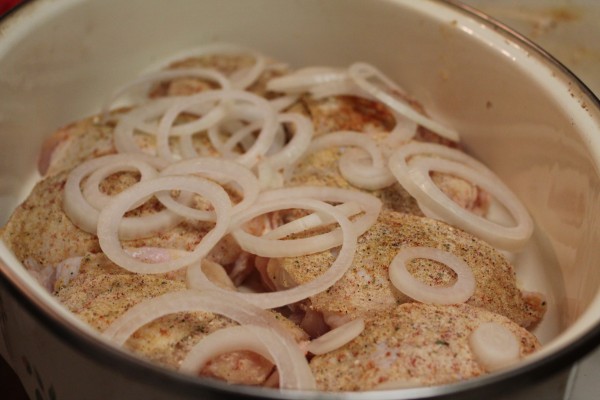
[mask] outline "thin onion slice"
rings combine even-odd
[[[276,169],[282,169],[286,166],[294,163],[301,158],[310,146],[313,135],[313,126],[311,121],[306,117],[300,114],[294,113],[283,113],[278,115],[278,123],[283,124],[287,123],[294,125],[295,130],[292,139],[280,150],[266,158],[272,167]]]
[[[381,200],[367,193],[338,188],[303,186],[304,187],[285,188],[266,191],[260,194],[256,206],[252,207],[246,212],[238,214],[232,221],[233,235],[242,248],[254,254],[266,257],[289,257],[300,256],[327,250],[340,245],[342,241],[342,233],[339,227],[329,232],[306,238],[287,240],[272,240],[252,235],[241,229],[234,229],[256,216],[279,209],[288,201],[295,201],[302,198],[315,199],[331,202],[357,202],[365,212],[351,223],[353,231],[358,237],[368,230],[376,221],[382,206]],[[264,209],[264,203],[268,203],[271,210]],[[301,204],[298,208],[304,208]]]
[[[150,122],[158,119],[170,108],[180,103],[190,96],[183,96],[179,97],[171,97],[155,99],[134,108],[124,114],[120,115],[116,126],[113,133],[115,147],[119,153],[140,153],[146,151],[150,151],[150,149],[145,150],[139,147],[134,138],[134,134],[137,130],[146,134],[153,135],[158,135],[158,124]],[[172,127],[169,133],[171,136],[175,136],[185,139],[202,128],[198,123],[204,124],[208,121],[205,119],[200,121],[197,120]],[[206,103],[187,111],[200,115],[205,115],[214,107],[214,103]],[[211,118],[218,116],[212,113]]]
[[[434,215],[440,216],[445,222],[463,229],[497,247],[506,250],[517,250],[525,245],[533,233],[534,226],[531,217],[521,202],[503,182],[490,170],[484,165],[460,151],[432,143],[411,143],[400,148],[390,156],[389,165],[391,171],[403,187],[421,204]],[[515,226],[505,226],[477,215],[461,207],[439,189],[431,179],[430,171],[436,171],[460,177],[484,189],[508,210],[515,222]],[[408,161],[408,157],[419,155]]]
[[[288,330],[269,312],[253,305],[245,302],[230,291],[212,291],[208,290],[202,291],[188,289],[179,291],[166,293],[156,297],[142,301],[129,309],[115,320],[102,334],[107,339],[117,346],[122,346],[132,334],[145,325],[163,316],[176,313],[201,311],[214,313],[222,315],[241,324],[256,324],[270,328],[286,339],[291,344],[297,345]]]
[[[143,154],[115,154],[88,160],[70,171],[65,184],[63,195],[63,210],[72,223],[85,232],[96,234],[100,211],[88,202],[82,192],[81,183],[85,178],[98,169],[114,163],[120,164],[127,160],[134,161],[139,166],[144,164],[148,166],[142,168],[150,170],[153,165],[161,167],[165,165],[163,161]],[[151,236],[159,231],[169,229],[178,224],[182,219],[168,210],[163,210],[146,216],[124,218],[118,228],[118,234],[121,239],[133,239]],[[138,202],[130,206],[135,207],[144,198],[140,198]]]
[[[519,360],[520,356],[520,344],[515,334],[506,327],[496,322],[483,322],[469,335],[469,342],[470,348],[478,363],[488,372],[496,371],[505,368]]]
[[[318,99],[335,96],[349,96],[362,98],[372,101],[377,101],[379,100],[358,86],[352,80],[321,84],[312,88],[310,92],[313,98]],[[388,107],[395,120],[394,128],[390,131],[389,135],[384,141],[386,146],[381,149],[387,156],[390,150],[410,140],[416,135],[418,126],[416,122],[408,118],[389,107]],[[389,83],[397,88],[393,82]]]
[[[102,181],[111,175],[120,172],[139,172],[141,181],[156,177],[158,173],[155,167],[159,165],[161,169],[167,165],[159,159],[147,158],[149,160],[157,160],[152,167],[146,160],[140,162],[140,157],[133,156],[121,154],[109,159],[103,159],[106,163],[88,175],[83,186],[82,193],[88,203],[98,210],[102,209],[110,200],[112,196],[110,196],[100,191],[100,185]],[[142,203],[147,200],[145,198]]]
[[[370,190],[377,190],[391,185],[395,182],[395,178],[388,169],[381,150],[375,141],[370,137],[360,132],[348,131],[338,131],[319,136],[313,140],[305,154],[308,155],[330,147],[337,147],[356,146],[363,150],[370,157],[371,163],[368,164],[364,163],[365,157],[357,157],[357,153],[351,152],[342,156],[339,164],[340,172],[344,178],[353,185],[360,188]],[[289,165],[284,172],[285,177],[291,176],[296,163]]]
[[[320,84],[344,81],[349,78],[344,70],[330,67],[308,67],[283,76],[271,79],[267,84],[267,89],[271,91],[297,94],[309,91],[312,87]]]
[[[420,302],[431,304],[456,304],[466,302],[473,294],[475,290],[476,282],[471,268],[464,261],[453,254],[439,249],[427,247],[412,247],[401,249],[399,253],[393,259],[389,267],[389,277],[393,285],[400,291],[411,298]],[[407,262],[417,258],[421,258],[433,260],[442,263],[454,271],[457,275],[457,280],[452,286],[446,287],[437,287],[431,286],[420,281],[411,275],[406,266]]]
[[[259,193],[259,185],[256,177],[249,169],[234,161],[216,158],[201,158],[201,157],[182,161],[170,165],[161,171],[161,176],[182,175],[196,175],[205,177],[223,184],[233,182],[237,184],[243,193],[243,199],[232,207],[231,214],[233,215],[246,209],[252,205],[258,197]],[[158,193],[157,197],[165,207],[181,216],[192,219],[214,221],[215,219],[215,213],[198,210],[188,207],[174,200],[166,193]]]
[[[299,98],[299,95],[286,95],[278,97],[277,97],[273,99],[269,100],[272,107],[277,111],[281,112],[297,102]]]
[[[359,87],[350,79],[328,82],[313,86],[309,89],[309,92],[314,99],[319,100],[327,97],[342,96],[351,96],[365,98],[370,100],[374,100],[372,96]]]
[[[167,80],[187,77],[191,77],[205,79],[215,82],[223,89],[231,89],[231,83],[228,78],[218,71],[213,69],[199,68],[183,68],[177,69],[158,71],[146,74],[130,82],[113,93],[103,105],[101,113],[103,120],[106,120],[111,106],[117,99],[135,87],[143,85],[147,85]]]
[[[116,264],[132,272],[143,273],[163,273],[175,270],[199,261],[207,254],[226,233],[229,225],[231,214],[231,201],[223,188],[215,183],[195,176],[166,176],[140,182],[115,196],[107,206],[100,212],[97,231],[100,247],[107,257]],[[141,199],[158,192],[172,190],[181,190],[196,193],[206,198],[212,205],[216,214],[216,222],[214,227],[203,237],[194,250],[179,258],[156,263],[150,263],[139,260],[133,258],[123,250],[117,233],[122,216],[137,202]]]
[[[269,312],[244,301],[230,292],[224,290],[212,291],[183,290],[176,292],[170,292],[154,298],[145,300],[132,307],[114,321],[101,335],[117,346],[123,346],[129,337],[143,326],[163,316],[181,312],[191,312],[200,311],[209,312],[221,315],[241,324],[253,324],[265,327],[277,333],[279,340],[283,341],[289,352],[296,352],[299,346],[286,327]],[[308,374],[305,369],[297,368],[294,375],[303,382],[309,382],[313,374]]]
[[[364,329],[365,326],[363,318],[357,318],[338,327],[313,340],[308,344],[307,349],[311,354],[319,355],[327,353],[343,346],[351,341],[360,335]]]
[[[180,61],[187,58],[200,57],[211,55],[231,55],[235,56],[244,55],[248,55],[254,58],[254,64],[249,68],[238,69],[228,77],[231,82],[232,88],[237,89],[245,89],[252,85],[257,80],[267,67],[267,60],[262,54],[255,50],[237,45],[226,43],[215,43],[179,52],[164,60],[159,67],[166,68],[173,62]]]
[[[298,208],[311,209],[318,212],[329,213],[336,221],[340,225],[342,238],[340,250],[335,260],[329,268],[321,275],[309,282],[283,291],[264,293],[235,293],[235,295],[261,308],[274,308],[294,303],[324,291],[340,279],[351,266],[357,243],[357,237],[350,221],[340,212],[330,205],[316,200],[299,198],[295,200],[269,202],[252,207],[252,212],[245,217],[249,218],[279,209]],[[187,282],[189,287],[200,290],[211,289],[223,290],[218,288],[205,276],[198,263],[188,268]],[[263,254],[268,251],[254,249],[248,252]],[[291,249],[295,253],[304,253],[305,249]],[[279,241],[270,240],[271,246]],[[290,243],[289,247],[294,247]]]
[[[253,146],[247,151],[235,160],[241,164],[251,167],[255,165],[267,152],[271,146],[275,138],[277,131],[277,127],[276,112],[265,99],[251,93],[239,90],[217,90],[202,92],[196,95],[190,96],[176,104],[166,111],[161,120],[159,126],[159,131],[157,137],[157,151],[159,156],[167,160],[172,162],[176,160],[171,151],[169,145],[169,131],[178,115],[183,112],[192,107],[209,102],[222,101],[228,102],[233,101],[246,103],[250,103],[261,117],[263,122],[257,138]]]
[[[183,360],[180,366],[180,371],[195,375],[197,375],[203,366],[214,357],[235,351],[249,350],[262,356],[276,365],[279,377],[279,384],[281,389],[312,390],[316,389],[316,384],[308,363],[304,355],[297,346],[290,348],[286,347],[286,343],[274,332],[264,327],[249,324],[221,329],[204,337],[190,351]],[[301,369],[302,375],[298,373]]]
[[[294,220],[271,230],[261,236],[264,239],[280,239],[300,232],[318,227],[326,224],[336,222],[328,214],[313,213]],[[335,208],[343,213],[347,217],[349,217],[364,212],[359,203],[355,202],[347,202],[335,206]]]
[[[389,90],[382,89],[369,82],[369,78],[375,78],[384,83],[389,89],[402,93],[398,86],[394,84],[392,80],[387,77],[377,69],[371,65],[364,63],[355,63],[348,68],[348,74],[358,86],[389,107],[399,113],[443,137],[456,142],[461,140],[457,132],[425,116],[414,109],[408,104],[399,98],[392,95]]]
[[[366,152],[360,149],[351,149],[344,152],[340,158],[338,166],[340,173],[344,179],[356,187],[367,190],[379,190],[392,185],[397,181],[387,166],[376,167],[373,158]]]

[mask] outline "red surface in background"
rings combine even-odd
[[[8,11],[22,1],[20,0],[0,0],[0,15],[3,14]]]

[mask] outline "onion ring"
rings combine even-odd
[[[88,160],[70,171],[65,184],[63,195],[63,210],[72,223],[82,230],[92,234],[97,234],[97,227],[100,211],[88,203],[81,190],[81,182],[95,170],[114,163],[122,163],[126,160],[135,161],[138,166],[147,163],[147,169],[152,169],[151,165],[164,166],[164,161],[142,154],[115,154]],[[151,236],[158,231],[172,228],[180,222],[181,218],[166,209],[153,214],[140,217],[132,217],[124,218],[118,229],[118,236],[123,239],[132,239]],[[136,202],[132,207],[140,203]]]
[[[300,198],[295,200],[265,202],[252,207],[252,212],[244,216],[245,220],[261,214],[279,209],[296,208],[312,209],[316,211],[329,213],[341,227],[342,240],[339,252],[334,262],[322,275],[307,283],[283,291],[263,293],[233,293],[248,302],[262,308],[274,308],[297,302],[321,292],[330,287],[342,277],[351,265],[356,246],[357,237],[350,221],[340,212],[330,205],[317,200]],[[209,289],[216,290],[221,290],[210,281],[203,272],[198,263],[187,268],[187,281],[190,288],[201,290]],[[254,249],[248,251],[255,254],[271,253],[268,251],[262,251]],[[270,240],[272,247],[278,241]],[[302,249],[294,253],[302,253],[306,250]]]
[[[387,91],[376,86],[369,82],[369,79],[374,77],[383,82],[386,86],[395,91],[402,93],[403,91],[387,77],[377,69],[371,65],[364,63],[354,63],[348,69],[348,74],[358,86],[389,107],[395,111],[443,137],[452,141],[456,142],[460,140],[457,132],[427,117],[415,110],[408,104],[399,98],[394,96]]]
[[[132,272],[143,273],[162,273],[175,270],[198,261],[205,256],[226,233],[230,220],[231,202],[228,195],[222,187],[210,181],[194,176],[166,176],[140,182],[115,196],[107,206],[99,214],[97,231],[100,247],[107,257],[116,264]],[[141,199],[154,193],[169,190],[181,190],[193,192],[202,195],[209,200],[216,212],[216,223],[212,230],[205,235],[195,249],[179,258],[167,261],[155,263],[149,263],[133,258],[122,249],[117,233],[120,220],[129,208]]]
[[[287,75],[271,79],[267,84],[267,90],[286,93],[299,94],[308,91],[314,86],[326,83],[337,82],[347,80],[348,76],[344,70],[330,67],[308,67]]]
[[[252,205],[258,197],[259,193],[259,185],[256,177],[250,170],[234,161],[216,158],[195,158],[193,159],[185,160],[170,165],[161,171],[161,176],[180,175],[196,175],[205,177],[223,184],[231,182],[238,184],[243,193],[243,200],[232,207],[231,214],[233,215],[246,209]],[[184,217],[198,220],[211,221],[215,221],[215,213],[198,210],[186,206],[174,200],[166,193],[158,193],[156,196],[162,204],[170,210]]]
[[[206,363],[216,356],[234,351],[249,350],[262,356],[276,365],[279,377],[280,388],[285,389],[308,390],[316,390],[316,384],[312,372],[304,355],[297,345],[291,348],[287,347],[285,342],[275,332],[260,326],[248,324],[234,327],[223,328],[206,336],[192,348],[183,360],[180,366],[180,371],[196,375]],[[302,370],[302,374],[297,374],[297,370]]]
[[[251,207],[248,213],[240,213],[231,221],[233,235],[240,245],[248,251],[264,257],[293,257],[327,250],[340,245],[342,241],[342,233],[339,227],[330,232],[307,238],[280,241],[261,238],[250,234],[241,229],[234,229],[243,223],[261,214],[278,209],[278,204],[284,204],[288,199],[307,198],[333,202],[345,202],[352,201],[359,204],[365,213],[352,222],[353,230],[358,237],[368,230],[376,221],[382,206],[381,200],[367,193],[338,188],[307,186],[303,187],[285,188],[266,191],[260,194],[255,207]],[[274,210],[263,210],[262,203],[272,203],[270,207]],[[304,208],[301,204],[298,208]]]
[[[401,292],[415,300],[423,303],[434,304],[456,304],[466,302],[474,293],[476,284],[474,276],[470,267],[461,259],[453,254],[443,250],[427,247],[412,247],[401,249],[399,253],[393,259],[389,267],[389,277],[393,285]],[[406,267],[406,262],[416,258],[424,258],[436,261],[442,263],[453,270],[457,275],[457,280],[452,286],[446,287],[437,287],[431,286],[420,281],[413,277],[408,271]]]
[[[505,184],[490,170],[484,165],[460,151],[440,145],[429,143],[410,143],[400,148],[390,156],[389,163],[390,169],[401,185],[427,209],[432,213],[441,217],[445,222],[458,227],[486,241],[492,245],[505,250],[515,250],[524,246],[533,233],[534,225],[528,212],[519,200]],[[507,209],[516,222],[515,226],[508,227],[491,221],[470,212],[461,207],[441,191],[431,179],[429,172],[433,170],[448,173],[462,178],[481,187],[488,192]],[[439,157],[420,157],[407,161],[410,156],[428,154]]]
[[[261,114],[263,120],[263,124],[254,145],[246,152],[237,158],[236,161],[246,166],[251,167],[257,163],[266,153],[272,144],[276,134],[277,123],[275,111],[265,99],[251,93],[239,90],[216,90],[202,92],[196,95],[190,96],[176,104],[166,111],[161,120],[159,126],[159,132],[157,136],[157,151],[159,156],[171,162],[175,160],[169,147],[169,131],[173,123],[179,114],[194,106],[208,102],[223,101],[239,101],[252,104],[257,111]]]
[[[520,356],[520,344],[515,334],[506,327],[496,322],[486,322],[481,324],[473,331],[469,337],[469,346],[478,363],[483,366],[488,373],[502,369],[519,360]]]
[[[237,89],[245,89],[252,85],[257,80],[267,67],[266,58],[261,54],[255,50],[227,43],[215,43],[183,51],[172,56],[164,60],[161,64],[162,68],[167,68],[171,63],[182,59],[194,57],[200,57],[208,55],[249,55],[254,58],[255,62],[253,66],[247,69],[239,70],[228,77],[231,82],[232,88]]]
[[[231,89],[231,83],[228,78],[218,71],[213,69],[197,68],[184,68],[182,69],[176,69],[153,72],[142,76],[130,82],[113,93],[103,105],[100,113],[104,121],[107,119],[111,104],[118,98],[134,87],[146,84],[149,84],[166,80],[187,77],[193,77],[211,80],[219,84],[222,89]]]
[[[360,335],[364,329],[365,326],[363,318],[357,318],[338,327],[313,340],[308,344],[307,349],[309,352],[315,355],[321,355],[337,349],[348,343]]]
[[[145,300],[133,306],[109,325],[101,335],[116,346],[123,346],[129,337],[139,329],[154,320],[167,315],[182,312],[204,311],[222,315],[241,324],[253,324],[268,328],[277,334],[280,341],[284,342],[286,350],[293,353],[300,347],[291,335],[289,330],[269,312],[245,302],[231,292],[223,290],[217,291],[206,290],[201,292],[194,290],[183,290],[175,292],[170,292],[157,297]],[[306,369],[296,369],[294,375],[303,381],[310,380],[313,374],[307,374]]]

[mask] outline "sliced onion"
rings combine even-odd
[[[288,330],[269,312],[241,300],[230,291],[209,291],[183,290],[175,292],[170,292],[141,302],[132,307],[114,321],[102,334],[107,339],[118,346],[122,346],[132,334],[145,325],[163,316],[176,313],[201,311],[214,313],[222,315],[241,324],[256,324],[267,327],[276,331],[292,345],[297,345]]]
[[[371,100],[375,99],[349,79],[344,80],[329,82],[313,86],[309,90],[312,97],[317,100],[328,97],[339,96],[351,96],[365,98]]]
[[[228,104],[228,112],[226,118],[220,123],[210,127],[207,131],[211,145],[224,157],[232,159],[240,155],[232,151],[235,146],[240,142],[244,142],[252,139],[251,134],[260,129],[263,123],[260,112],[255,111],[253,112],[246,107],[242,107],[238,104]],[[223,130],[231,135],[225,142],[221,138]],[[237,140],[231,138],[231,136],[236,136]],[[256,141],[253,139],[252,144]],[[249,146],[246,151],[252,146]]]
[[[339,166],[340,172],[344,178],[353,185],[360,188],[370,190],[376,190],[389,186],[395,182],[395,178],[388,169],[384,160],[383,155],[376,142],[369,136],[359,132],[349,131],[339,131],[319,136],[313,140],[305,154],[311,154],[330,147],[336,147],[357,146],[364,150],[371,160],[371,165],[363,163],[364,157],[357,156],[358,153],[351,153],[342,155]],[[292,173],[289,168],[284,174],[289,177]],[[292,163],[290,168],[295,167]]]
[[[165,113],[160,122],[159,127],[159,132],[157,136],[157,151],[160,157],[170,161],[175,161],[175,157],[171,153],[169,146],[169,130],[178,115],[191,107],[208,102],[215,101],[236,101],[246,103],[250,103],[261,115],[263,124],[254,145],[246,152],[235,160],[242,164],[251,167],[257,163],[261,157],[265,155],[273,142],[277,129],[276,113],[270,105],[267,100],[251,93],[237,90],[216,90],[202,92],[196,95],[190,96],[173,106]]]
[[[399,113],[443,137],[456,142],[460,140],[457,132],[423,115],[414,109],[408,104],[399,98],[394,96],[388,91],[380,88],[369,82],[369,78],[375,78],[383,82],[386,86],[395,91],[402,92],[400,88],[396,85],[387,77],[377,69],[371,65],[364,63],[355,63],[349,67],[348,74],[358,86],[389,107]]]
[[[231,214],[233,215],[246,209],[255,202],[259,194],[259,186],[256,176],[247,168],[233,161],[224,159],[214,158],[195,158],[178,162],[167,167],[161,172],[161,176],[180,175],[196,175],[205,177],[223,184],[231,182],[235,183],[241,188],[243,195],[243,200],[232,207]],[[168,209],[184,217],[192,219],[211,221],[215,221],[215,213],[203,211],[191,208],[172,199],[168,193],[158,193],[157,197]]]
[[[267,89],[271,91],[298,94],[310,90],[313,86],[325,83],[343,81],[349,78],[344,70],[330,67],[310,67],[296,71],[296,72],[272,79],[267,84]]]
[[[313,213],[294,220],[288,223],[279,226],[262,235],[261,238],[266,239],[278,239],[327,224],[336,222],[328,214]],[[364,211],[363,210],[358,202],[347,202],[335,206],[336,210],[341,211],[347,218],[358,214]]]
[[[360,335],[364,329],[365,326],[363,318],[358,318],[336,328],[313,340],[308,344],[307,349],[311,354],[319,355],[327,353],[343,346],[351,341]]]
[[[384,141],[385,147],[381,148],[385,155],[389,154],[390,150],[412,139],[417,133],[418,124],[414,121],[397,112],[393,109],[390,110],[395,119],[395,123],[394,128],[390,131],[389,135]],[[374,97],[359,87],[352,81],[344,81],[342,82],[336,82],[328,83],[316,86],[311,89],[311,94],[313,98],[318,99],[334,96],[350,96],[362,98],[372,101],[379,101]]]
[[[390,186],[396,182],[395,176],[389,171],[388,166],[376,167],[373,158],[366,152],[359,149],[351,149],[348,151],[344,152],[340,158],[338,167],[343,178],[356,187],[367,190],[379,190]]]
[[[119,98],[136,86],[147,85],[167,80],[188,77],[192,77],[210,80],[217,83],[223,89],[231,89],[231,82],[221,73],[216,70],[201,68],[182,68],[153,72],[142,76],[130,82],[113,93],[105,103],[102,108],[101,114],[104,120],[107,118],[111,105]]]
[[[94,171],[107,165],[123,162],[124,158],[136,161],[140,165],[147,161],[147,168],[152,168],[150,164],[159,165],[163,163],[150,156],[139,154],[122,155],[116,154],[88,160],[73,169],[68,175],[63,194],[63,210],[72,223],[85,232],[96,234],[99,215],[99,211],[90,204],[83,195],[81,188],[81,182]],[[166,209],[152,214],[140,217],[132,217],[124,218],[118,229],[118,234],[121,239],[132,239],[151,236],[159,231],[169,229],[178,224],[182,219]],[[131,206],[139,204],[139,200]]]
[[[232,221],[232,227],[236,227],[247,221],[259,215],[282,208],[285,203],[299,198],[316,199],[331,202],[355,202],[359,204],[365,213],[352,222],[353,231],[358,237],[368,230],[376,221],[382,206],[381,200],[367,193],[338,188],[324,187],[307,187],[282,188],[261,193],[255,206],[250,208],[247,212],[238,214]],[[330,232],[307,238],[280,241],[266,239],[249,234],[242,229],[234,229],[233,235],[241,246],[249,252],[265,257],[289,257],[300,256],[327,250],[340,245],[342,241],[342,233],[339,227]],[[269,204],[270,210],[264,209],[265,202]],[[297,208],[305,208],[301,205]]]
[[[252,49],[227,43],[216,43],[186,50],[178,53],[166,59],[161,64],[165,69],[173,62],[188,58],[197,57],[201,57],[211,55],[248,55],[254,58],[255,62],[253,66],[249,68],[245,68],[234,72],[229,78],[233,89],[245,89],[252,85],[260,76],[265,70],[267,65],[266,58],[258,52]]]
[[[263,160],[256,167],[259,183],[261,190],[264,190],[282,188],[284,185],[284,181],[283,174],[278,171],[268,160]]]
[[[180,365],[180,370],[189,374],[197,375],[203,366],[214,357],[234,351],[248,350],[261,355],[276,365],[279,377],[280,388],[285,389],[308,390],[316,390],[316,384],[310,368],[306,359],[297,345],[291,348],[286,347],[286,343],[275,332],[263,327],[250,324],[225,328],[219,330],[206,336],[190,350]],[[303,371],[299,375],[298,371]]]
[[[492,322],[483,322],[469,335],[469,344],[475,358],[480,365],[488,372],[496,371],[505,368],[519,360],[520,356],[520,345],[516,335],[506,327],[498,323]]]
[[[112,196],[107,195],[101,192],[99,187],[102,181],[111,175],[120,172],[139,172],[142,180],[153,178],[158,175],[157,168],[162,169],[168,164],[158,158],[148,157],[140,157],[140,155],[119,154],[109,158],[103,158],[104,164],[88,175],[83,186],[82,191],[83,195],[88,203],[98,210],[104,207],[110,200]]]
[[[180,103],[190,96],[184,96],[180,97],[169,97],[152,100],[129,111],[125,114],[120,115],[116,126],[113,133],[114,141],[116,149],[122,153],[135,153],[144,152],[138,146],[134,138],[134,132],[138,130],[147,134],[153,135],[157,135],[158,131],[158,125],[148,121],[156,120],[162,116],[168,109]],[[178,136],[184,139],[194,133],[198,132],[198,128],[203,128],[197,124],[204,124],[208,121],[201,119],[172,127],[169,133],[172,136]],[[214,103],[205,103],[187,110],[199,115],[203,115],[207,113],[214,107]],[[212,114],[211,119],[219,115]]]
[[[263,293],[235,293],[235,295],[261,308],[275,308],[294,303],[320,293],[335,284],[346,272],[350,268],[356,247],[356,234],[349,220],[331,205],[312,199],[299,199],[297,200],[267,202],[254,207],[252,213],[247,215],[247,218],[281,209],[294,208],[302,208],[330,214],[340,226],[342,236],[341,247],[336,259],[332,264],[323,274],[309,282],[283,291]],[[189,267],[187,280],[189,287],[201,290],[217,288],[204,274],[198,264]],[[287,253],[303,253],[305,249],[292,249]],[[254,254],[270,252],[259,248],[257,252],[249,251]],[[270,240],[273,245],[278,242],[292,242],[290,241],[278,241]],[[290,243],[289,247],[296,246]]]
[[[267,159],[272,166],[277,169],[281,169],[288,165],[296,162],[306,152],[310,145],[313,134],[313,126],[311,121],[306,117],[300,114],[294,113],[284,113],[278,115],[278,121],[280,124],[289,123],[293,124],[295,128],[292,139],[279,151],[274,154],[268,156]]]
[[[231,279],[222,265],[213,261],[206,259],[202,259],[201,266],[202,270],[207,277],[209,279],[216,285],[223,289],[236,291],[236,287],[234,283]]]
[[[201,292],[194,290],[184,290],[176,292],[170,292],[154,298],[145,300],[132,307],[114,321],[102,334],[108,340],[118,346],[123,346],[127,340],[132,334],[145,325],[163,316],[181,312],[188,312],[203,311],[222,315],[241,324],[253,324],[268,328],[277,334],[278,339],[284,343],[287,350],[291,353],[298,351],[299,346],[288,329],[269,312],[245,302],[231,292],[223,290],[215,291],[208,290]],[[296,368],[294,375],[304,382],[309,381],[312,374],[308,375],[306,369]]]
[[[100,247],[107,257],[116,264],[132,272],[143,273],[162,273],[175,270],[198,261],[204,257],[225,234],[228,228],[231,214],[231,202],[228,195],[222,187],[210,181],[194,176],[166,176],[140,182],[115,196],[107,206],[100,212],[97,231]],[[123,215],[137,202],[141,199],[158,192],[171,190],[181,190],[196,193],[206,198],[212,205],[216,213],[216,223],[212,230],[207,233],[193,251],[179,258],[157,263],[148,263],[131,257],[122,248],[117,232]]]
[[[417,301],[430,304],[451,304],[464,303],[473,295],[476,284],[474,276],[470,267],[464,261],[453,254],[439,249],[427,247],[412,247],[401,249],[399,253],[393,259],[389,267],[389,277],[393,285],[400,291],[406,295]],[[457,275],[457,280],[452,286],[446,287],[439,287],[431,286],[420,281],[414,277],[408,271],[406,267],[407,262],[417,258],[422,258],[436,261],[445,265],[454,271]]]
[[[389,167],[402,186],[428,210],[442,218],[445,222],[463,229],[497,247],[506,250],[516,250],[524,246],[533,233],[534,225],[525,207],[506,185],[487,167],[460,151],[432,143],[411,143],[402,147],[390,156]],[[462,178],[480,187],[488,192],[509,211],[515,221],[516,226],[504,226],[477,215],[461,207],[439,189],[431,179],[430,174],[433,170]],[[407,162],[408,157],[424,154],[430,157],[415,157]]]
[[[398,147],[407,143],[416,135],[418,127],[417,123],[397,113],[392,111],[395,118],[395,126],[389,134],[383,141],[383,146],[381,146],[382,151],[386,157],[389,157],[392,151]]]
[[[282,150],[286,144],[287,139],[286,135],[286,131],[284,130],[282,125],[279,125],[275,138],[271,146],[265,156],[270,156]],[[242,148],[246,151],[251,147],[255,140],[254,136],[249,136],[244,139],[240,141]],[[311,126],[312,129],[312,123]]]
[[[273,99],[269,101],[271,105],[275,110],[280,112],[286,109],[297,102],[300,96],[296,95],[285,95]]]

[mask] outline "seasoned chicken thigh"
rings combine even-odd
[[[358,337],[335,351],[313,357],[310,364],[319,389],[330,391],[361,391],[373,389],[413,387],[446,384],[479,376],[488,371],[480,364],[469,343],[470,336],[481,324],[492,322],[508,329],[515,337],[519,345],[518,357],[524,357],[541,347],[535,336],[507,318],[477,307],[473,307],[466,304],[441,306],[416,303],[406,303],[385,311],[373,311],[365,320],[365,329]]]
[[[170,292],[186,289],[185,282],[176,274],[147,275],[133,274],[114,265],[103,254],[89,254],[82,258],[78,274],[66,283],[58,285],[55,295],[68,309],[99,331],[103,331],[124,312],[142,301]],[[176,370],[188,351],[205,336],[226,327],[238,324],[220,315],[206,312],[172,314],[159,318],[137,330],[126,342],[125,348],[149,360]],[[238,351],[224,354],[213,359],[201,370],[201,375],[222,379],[228,382],[255,385],[263,384],[273,371],[273,364],[257,354],[249,351]],[[302,331],[284,318],[278,318],[299,342],[307,337]]]
[[[467,303],[505,316],[526,328],[532,328],[541,320],[546,306],[540,295],[531,293],[525,294],[517,289],[514,269],[503,255],[492,247],[471,235],[442,222],[427,218],[390,211],[383,211],[374,225],[359,238],[357,250],[351,267],[342,278],[326,291],[310,297],[310,308],[327,316],[332,315],[355,317],[364,317],[377,310],[392,310],[397,304],[413,301],[393,286],[389,278],[389,266],[392,260],[402,249],[419,246],[431,247],[445,250],[460,257],[471,267],[476,283],[475,291]],[[267,271],[279,287],[291,287],[308,282],[323,273],[337,256],[333,250],[309,255],[271,260]],[[430,260],[416,259],[408,264],[408,271],[419,280],[433,286],[449,286],[456,278],[456,274],[446,266]]]

